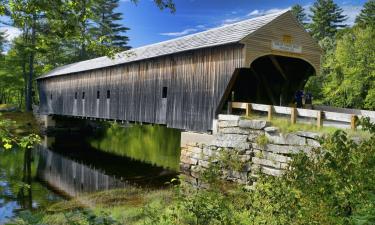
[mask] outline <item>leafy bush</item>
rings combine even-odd
[[[304,153],[295,156],[291,164],[291,170],[281,177],[276,177],[260,175],[255,186],[252,190],[241,188],[222,192],[215,186],[211,189],[193,189],[183,185],[178,188],[177,199],[170,207],[163,211],[158,211],[153,224],[164,224],[168,221],[174,224],[314,224],[375,224],[375,150],[375,125],[364,119],[361,123],[362,127],[371,132],[371,138],[363,140],[358,143],[349,138],[345,132],[340,130],[326,137],[321,148],[314,149],[312,156],[308,156]]]

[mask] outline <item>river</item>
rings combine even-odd
[[[82,194],[118,188],[126,188],[130,185],[154,188],[160,188],[177,175],[180,152],[179,147],[180,131],[165,128],[161,126],[137,125],[130,127],[107,125],[88,134],[82,132],[68,133],[63,133],[42,137],[42,144],[30,151],[26,151],[18,149],[8,150],[0,149],[0,224],[4,224],[23,210],[40,211],[53,204],[64,199],[68,199]]]

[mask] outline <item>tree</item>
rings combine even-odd
[[[21,65],[26,86],[26,110],[32,110],[34,78],[39,74],[57,66],[66,64],[95,57],[98,55],[112,55],[121,50],[118,46],[122,46],[127,39],[119,35],[125,28],[112,21],[107,21],[101,25],[111,24],[113,31],[111,31],[114,45],[110,42],[106,42],[108,33],[103,34],[91,32],[93,28],[98,27],[98,16],[95,12],[95,7],[101,0],[83,0],[79,1],[71,0],[57,0],[53,1],[43,0],[11,0],[0,2],[0,14],[6,14],[11,18],[13,26],[21,30],[22,33],[17,43],[16,47],[18,52],[22,52],[22,60],[17,61]],[[175,9],[172,0],[153,0],[160,9],[169,8],[173,13]],[[121,13],[107,16],[107,20],[117,19],[121,19]],[[132,2],[137,3],[137,0],[131,0]],[[113,10],[116,5],[112,4]],[[103,48],[103,43],[107,44]],[[104,40],[99,42],[96,40]]]
[[[375,24],[375,0],[370,0],[364,4],[363,8],[360,13],[356,18],[355,23],[361,26],[374,26]]]
[[[98,19],[97,24],[99,25],[92,30],[97,36],[102,38],[101,43],[104,47],[108,48],[109,47],[113,47],[117,48],[122,51],[129,49],[128,45],[129,38],[123,34],[130,28],[125,27],[118,22],[122,20],[122,13],[114,12],[119,5],[119,0],[99,0],[94,10],[95,14],[97,14]]]
[[[375,110],[375,60],[375,27],[369,27],[363,28],[361,27],[354,27],[353,29],[349,29],[336,40],[336,45],[328,50],[323,58],[322,69],[323,79],[321,79],[321,85],[322,101],[325,104],[341,107],[358,108],[362,108],[371,110]],[[309,80],[309,85],[312,86],[313,82]]]
[[[293,6],[291,10],[294,15],[295,15],[297,19],[302,25],[306,26],[307,15],[306,14],[303,7],[301,5],[297,4]]]
[[[343,14],[343,10],[336,4],[331,0],[317,0],[310,9],[312,13],[311,17],[312,21],[309,27],[314,38],[321,41],[325,37],[333,37],[336,33],[338,28],[341,28],[347,26],[342,23],[347,19]]]
[[[6,36],[5,32],[0,31],[0,56],[4,50],[4,49],[6,42]]]

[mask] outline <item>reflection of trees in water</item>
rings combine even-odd
[[[163,126],[155,125],[136,125],[124,128],[116,124],[113,124],[103,129],[99,135],[92,139],[90,141],[91,146],[95,148],[122,156],[126,156],[135,159],[172,169],[178,170],[179,166],[180,150],[180,138],[181,132],[175,129],[167,128]]]
[[[35,179],[38,156],[33,154],[35,150],[29,150],[13,149],[5,151],[0,150],[0,178],[3,184],[0,188],[0,200],[4,200],[3,204],[0,207],[9,203],[14,202],[14,204],[7,204],[14,208],[6,209],[7,210],[15,211],[36,208],[43,208],[52,202],[59,200],[60,198],[41,184],[41,183],[35,181]]]
[[[33,206],[32,205],[32,172],[31,167],[33,159],[31,152],[31,149],[27,149],[25,150],[24,150],[23,171],[22,184],[18,193],[17,198],[20,205],[22,209],[27,209],[31,210]]]

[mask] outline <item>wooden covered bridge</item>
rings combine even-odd
[[[206,132],[212,130],[213,120],[225,107],[227,101],[233,98],[237,101],[255,102],[269,104],[287,104],[291,102],[295,91],[303,87],[309,77],[319,72],[321,49],[299,23],[289,10],[246,20],[236,23],[175,39],[130,50],[119,54],[113,59],[102,57],[58,67],[38,79],[40,102],[40,113],[48,115],[60,115],[157,124],[163,124],[169,127],[185,130]]]

